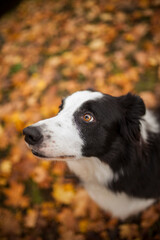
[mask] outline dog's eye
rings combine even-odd
[[[93,115],[89,113],[85,113],[82,117],[82,119],[86,122],[93,122],[95,120],[93,116],[91,116]]]

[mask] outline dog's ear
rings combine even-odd
[[[129,93],[126,95],[124,95],[120,97],[118,97],[118,101],[120,105],[122,113],[122,118],[120,121],[120,132],[127,140],[134,141],[139,141],[140,137],[140,122],[141,118],[145,113],[145,106],[143,100],[138,96]]]

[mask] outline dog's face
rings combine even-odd
[[[118,138],[124,137],[130,139],[134,138],[138,140],[140,131],[139,126],[139,122],[140,118],[145,112],[143,101],[139,97],[129,94],[118,98],[98,92],[88,91],[80,91],[73,94],[62,101],[59,112],[57,116],[49,119],[43,120],[24,129],[23,132],[25,136],[25,140],[34,155],[42,158],[60,160],[78,159],[85,156],[90,157],[94,156],[96,157],[100,157],[108,151],[114,141]]]

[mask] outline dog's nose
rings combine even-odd
[[[27,127],[23,129],[23,133],[25,136],[25,140],[28,144],[33,145],[41,143],[43,140],[43,136],[40,131],[38,127],[29,127],[31,126]]]

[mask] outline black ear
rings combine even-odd
[[[122,118],[120,121],[120,132],[127,140],[134,141],[139,141],[140,137],[140,122],[141,118],[145,113],[145,106],[143,100],[138,96],[128,93],[128,94],[117,98],[120,105],[122,113]]]

